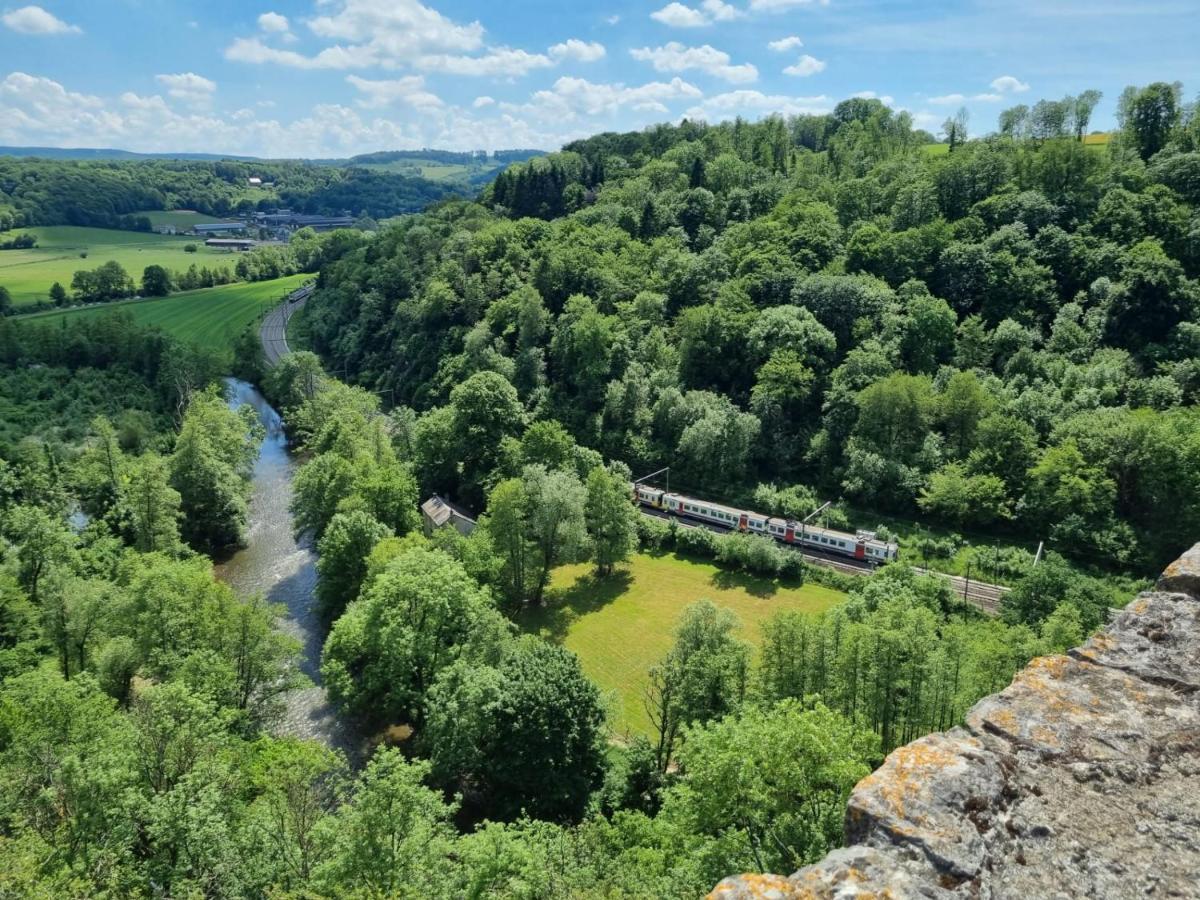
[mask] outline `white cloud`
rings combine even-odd
[[[784,74],[800,77],[806,77],[823,71],[826,67],[826,63],[808,54],[804,54],[798,59],[796,63],[783,69]]]
[[[649,15],[651,18],[671,27],[685,28],[702,27],[710,23],[707,16],[699,10],[677,2],[672,2]]]
[[[159,74],[155,76],[156,80],[166,88],[169,96],[193,104],[205,104],[210,102],[217,87],[216,83],[209,79],[191,72],[176,74]]]
[[[421,56],[412,61],[413,67],[426,71],[434,71],[467,76],[500,76],[515,77],[523,75],[534,69],[550,67],[554,63],[548,56],[541,54],[532,54],[522,49],[494,48],[479,56],[435,54]]]
[[[394,68],[409,64],[413,58],[423,56],[455,56],[483,49],[483,27],[478,21],[460,25],[416,0],[318,0],[318,9],[326,13],[305,21],[306,25],[316,37],[335,42],[311,56],[269,47],[257,38],[238,38],[224,51],[227,59],[240,62],[270,64],[312,69],[335,69],[375,67]]]
[[[743,11],[721,0],[703,0],[702,8],[712,22],[730,21],[746,15]]]
[[[821,6],[828,6],[831,0],[750,0],[750,9],[755,11],[778,12],[798,7]]]
[[[605,46],[597,42],[587,42],[572,38],[564,42],[551,46],[548,51],[549,55],[556,60],[572,59],[581,62],[593,62],[603,58],[606,54]]]
[[[867,90],[854,93],[853,97],[865,99],[879,99],[884,105],[891,106],[894,104],[894,98],[890,95],[882,95],[878,94],[874,91]]]
[[[732,118],[739,115],[757,115],[780,114],[787,115],[820,114],[829,112],[834,104],[827,95],[807,96],[768,95],[756,90],[741,89],[709,97],[685,113],[689,118],[716,121]]]
[[[997,78],[989,84],[995,92],[1000,94],[1009,93],[1021,93],[1029,90],[1031,86],[1010,75],[1005,75]]]
[[[1005,98],[1000,94],[992,93],[982,93],[973,96],[971,99],[974,101],[983,102],[999,102]]]
[[[757,80],[758,74],[756,67],[749,63],[733,65],[728,54],[706,44],[699,47],[687,47],[677,42],[671,42],[656,48],[643,47],[630,50],[631,56],[639,61],[650,62],[658,72],[678,72],[695,69],[733,83],[748,83]]]
[[[797,36],[793,35],[769,42],[768,47],[774,52],[787,52],[794,49],[800,49],[803,45],[803,41]]]
[[[966,101],[965,95],[958,93],[950,93],[952,94],[943,95],[929,98],[928,103],[942,106],[959,105]]]
[[[363,108],[380,108],[400,102],[419,110],[426,110],[440,107],[445,104],[437,95],[425,90],[423,76],[415,75],[392,80],[371,80],[350,74],[345,80],[365,96],[356,102]]]
[[[618,14],[613,14],[605,19],[606,23],[611,26],[615,26],[617,24],[621,21],[621,16]]]
[[[260,29],[265,32],[272,33],[283,33],[289,31],[289,21],[286,16],[275,12],[267,12],[260,15],[257,20]]]
[[[671,27],[686,28],[704,27],[717,22],[731,21],[743,17],[746,12],[720,0],[703,0],[699,8],[691,7],[678,2],[672,2],[651,14],[651,18]]]
[[[66,23],[39,6],[31,5],[5,12],[0,18],[0,22],[12,30],[23,34],[34,35],[54,35],[72,33],[81,33],[82,29],[77,26]]]
[[[494,98],[484,95],[475,98],[472,105],[475,109],[479,109],[495,105],[496,102]]]
[[[699,89],[677,77],[668,82],[652,82],[635,87],[627,87],[622,84],[594,83],[581,78],[560,77],[550,89],[535,92],[528,103],[520,105],[500,104],[503,108],[549,122],[573,121],[582,116],[590,117],[611,114],[626,108],[661,115],[668,111],[667,103],[681,99],[694,100],[703,96]]]

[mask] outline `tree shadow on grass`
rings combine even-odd
[[[778,582],[774,579],[768,578],[747,573],[718,569],[710,579],[710,583],[715,587],[726,590],[740,589],[753,596],[762,599],[768,599],[776,594],[779,588]]]
[[[551,641],[560,642],[565,638],[572,622],[585,615],[603,608],[629,590],[633,580],[632,574],[627,570],[619,569],[608,576],[599,577],[593,572],[580,576],[571,586],[548,591],[542,607],[524,609],[520,617],[520,622],[524,629],[540,632]]]

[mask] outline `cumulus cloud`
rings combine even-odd
[[[485,95],[476,97],[472,105],[475,109],[479,109],[495,105],[496,102],[494,98]]]
[[[275,12],[267,12],[260,15],[257,20],[260,29],[265,32],[272,33],[283,33],[289,31],[289,21],[286,16]]]
[[[1004,75],[993,80],[990,85],[995,92],[999,94],[1024,92],[1030,89],[1029,84],[1022,82],[1016,77],[1009,75]]]
[[[651,18],[671,27],[686,28],[704,27],[717,22],[730,21],[745,16],[744,11],[720,0],[703,0],[699,7],[691,7],[678,2],[672,2],[651,14]]]
[[[673,2],[650,14],[651,18],[671,27],[685,28],[702,27],[710,23],[708,19],[701,11],[678,2]]]
[[[569,59],[581,62],[593,62],[603,58],[606,54],[605,46],[597,42],[587,42],[572,38],[564,42],[551,46],[548,51],[550,57],[556,60],[565,60]]]
[[[495,48],[479,56],[436,54],[420,56],[413,60],[413,67],[426,71],[434,71],[467,76],[521,76],[532,70],[552,66],[553,62],[547,55],[533,54],[521,49]]]
[[[877,99],[887,106],[892,106],[894,103],[894,98],[889,95],[882,95],[878,94],[874,91],[867,90],[854,93],[853,97],[865,99]]]
[[[56,35],[72,33],[81,33],[82,29],[59,19],[41,7],[34,5],[30,5],[3,13],[0,17],[0,22],[13,31],[29,35]]]
[[[527,103],[519,105],[501,104],[504,108],[512,112],[527,115],[537,120],[552,122],[573,121],[585,116],[590,117],[612,114],[626,108],[661,115],[668,111],[667,103],[679,100],[694,100],[702,97],[702,91],[677,76],[669,82],[652,82],[633,87],[620,84],[596,83],[580,78],[563,76],[549,89],[535,92]]]
[[[436,95],[426,90],[423,76],[415,75],[392,80],[371,80],[350,74],[345,80],[363,95],[357,102],[362,108],[378,108],[400,103],[422,110],[434,109],[444,105],[443,101]]]
[[[226,59],[239,62],[264,63],[310,69],[397,68],[422,55],[451,57],[476,52],[483,47],[484,27],[478,22],[458,23],[416,0],[318,0],[318,10],[325,13],[305,21],[314,36],[334,43],[311,56],[269,47],[258,38],[236,38],[225,51]]]
[[[826,63],[808,54],[804,54],[798,59],[796,63],[783,69],[784,74],[799,77],[805,77],[813,75],[823,71],[826,67]]]
[[[159,74],[155,76],[156,80],[166,88],[169,96],[193,104],[204,104],[210,102],[217,87],[215,82],[207,78],[191,72],[176,74]]]
[[[687,47],[678,42],[670,42],[662,46],[654,48],[645,47],[630,50],[633,59],[651,63],[656,70],[662,72],[678,72],[690,70],[699,70],[732,83],[748,83],[757,80],[758,74],[756,67],[749,63],[733,65],[729,55],[707,44],[699,47]]]
[[[787,115],[822,114],[829,112],[834,104],[827,95],[809,96],[768,95],[756,90],[741,89],[705,98],[703,102],[689,109],[686,114],[690,118],[711,121],[720,121],[740,115],[764,115],[777,113]]]
[[[769,42],[768,47],[774,52],[787,52],[791,50],[798,49],[803,46],[803,41],[797,36],[793,35]]]

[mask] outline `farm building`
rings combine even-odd
[[[238,222],[220,222],[218,223],[204,223],[193,226],[193,230],[197,235],[214,234],[221,234],[239,232],[245,230],[245,224]]]
[[[252,239],[246,238],[210,238],[205,241],[205,246],[214,249],[232,251],[243,251],[252,249],[258,242]]]
[[[456,528],[461,534],[469,535],[477,523],[462,511],[437,495],[433,495],[421,505],[423,528],[426,535],[431,535],[433,531],[448,524]]]
[[[252,176],[247,179],[248,185],[252,187],[261,187],[263,183],[261,178]]]

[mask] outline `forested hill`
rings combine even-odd
[[[1095,93],[1005,111],[998,134],[967,141],[963,121],[947,122],[952,145],[933,145],[907,118],[872,100],[846,100],[831,115],[709,125],[690,123],[581,141],[554,155],[511,167],[477,201],[447,204],[403,222],[325,271],[308,316],[314,346],[334,369],[419,411],[414,443],[429,487],[480,503],[496,460],[469,461],[503,449],[464,447],[445,405],[451,390],[476,372],[496,372],[513,384],[530,418],[557,418],[581,442],[644,473],[671,464],[672,484],[731,498],[770,497],[769,484],[961,527],[1010,530],[1076,555],[1149,567],[1169,560],[1200,533],[1200,418],[1194,408],[1200,384],[1200,118],[1170,84],[1128,89],[1121,99],[1121,129],[1105,147],[1083,142]]]
[[[419,211],[431,203],[464,191],[456,185],[377,169],[325,166],[302,162],[166,160],[84,161],[0,157],[0,231],[24,225],[82,225],[108,227],[131,227],[130,214],[143,210],[188,209],[219,216],[283,207],[299,212],[328,215],[349,211],[352,215],[380,218]],[[251,185],[250,178],[258,178],[263,186]]]

